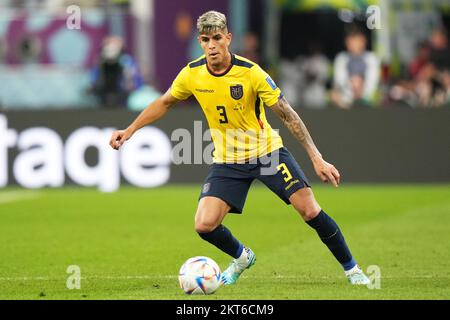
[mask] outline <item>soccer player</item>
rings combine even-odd
[[[235,283],[244,270],[252,266],[256,259],[254,252],[239,241],[232,234],[222,223],[227,213],[242,213],[249,187],[254,179],[258,179],[283,200],[294,207],[309,226],[316,230],[322,242],[326,245],[342,267],[351,284],[366,285],[370,282],[353,258],[341,232],[335,221],[323,211],[315,199],[309,183],[297,162],[283,145],[281,137],[274,131],[266,120],[264,105],[274,112],[297,139],[307,152],[320,179],[337,187],[340,181],[340,174],[333,165],[325,161],[314,143],[303,122],[284,97],[270,76],[256,64],[229,51],[232,35],[228,30],[225,15],[215,11],[209,11],[200,16],[197,21],[198,41],[205,54],[182,69],[166,93],[152,103],[124,130],[114,131],[110,141],[111,148],[118,149],[139,129],[160,119],[177,102],[194,95],[202,108],[209,124],[214,145],[213,163],[201,191],[195,219],[195,230],[202,238],[234,258],[229,266],[222,274],[221,283],[227,285]]]

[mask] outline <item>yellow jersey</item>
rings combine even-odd
[[[170,91],[171,95],[179,100],[185,100],[193,94],[203,110],[209,125],[214,146],[213,163],[245,163],[252,159],[263,156],[283,146],[282,140],[278,133],[272,129],[266,118],[264,106],[273,106],[282,96],[281,91],[267,73],[258,65],[245,58],[232,54],[231,66],[221,74],[213,74],[209,69],[204,55],[190,63],[181,70],[172,84]]]

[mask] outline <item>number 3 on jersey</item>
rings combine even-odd
[[[221,118],[219,118],[219,123],[223,124],[224,123],[228,123],[228,120],[225,107],[223,106],[218,106],[216,107],[219,112],[219,114]]]
[[[283,176],[285,182],[287,182],[292,179],[292,176],[285,163],[281,163],[281,164],[277,166],[277,170],[280,171]]]

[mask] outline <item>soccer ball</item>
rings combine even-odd
[[[219,288],[221,273],[220,268],[214,260],[208,257],[202,256],[197,256],[188,259],[181,267],[179,271],[179,276],[178,276],[180,285],[186,294],[191,294],[195,295],[202,294],[212,294]]]

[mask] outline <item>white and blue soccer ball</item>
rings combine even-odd
[[[180,285],[186,294],[198,295],[205,294],[212,294],[219,288],[221,273],[220,268],[214,260],[208,257],[202,256],[196,256],[188,259],[181,267],[179,271],[179,276],[178,276]]]

